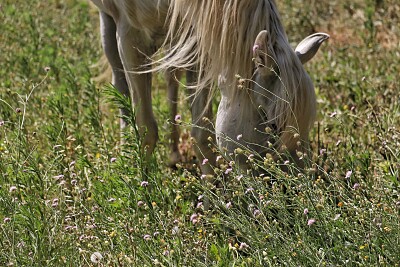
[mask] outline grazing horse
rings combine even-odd
[[[191,105],[193,127],[192,136],[196,142],[195,151],[199,160],[208,159],[210,163],[215,162],[215,156],[208,146],[210,131],[214,130],[210,121],[201,118],[211,118],[210,91],[217,80],[221,93],[221,101],[218,108],[215,127],[217,145],[229,154],[238,146],[246,147],[260,154],[272,153],[271,144],[276,154],[287,151],[297,162],[300,154],[306,152],[308,145],[308,134],[315,117],[316,109],[314,88],[310,79],[302,65],[314,56],[322,42],[328,38],[327,34],[320,33],[312,35],[303,40],[294,51],[291,47],[281,23],[275,0],[206,0],[200,1],[184,0],[90,0],[100,9],[101,33],[104,50],[113,71],[113,84],[124,94],[131,97],[136,108],[137,124],[143,135],[143,143],[149,156],[153,150],[157,140],[157,127],[151,104],[151,71],[165,69],[172,109],[171,118],[176,114],[177,82],[173,69],[185,69],[192,98]],[[172,157],[179,159],[177,128],[173,125],[172,134]],[[165,56],[160,60],[155,61],[156,67],[151,67],[149,58],[161,47],[167,47]],[[211,165],[205,164],[201,166],[203,173],[212,173]]]

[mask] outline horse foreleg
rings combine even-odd
[[[112,70],[112,84],[118,89],[120,93],[129,98],[129,90],[125,75],[123,66],[118,50],[116,35],[116,25],[113,18],[100,10],[100,25],[102,45],[106,56],[108,61],[111,66]],[[127,110],[121,108],[120,113],[122,117],[120,121],[121,130],[126,127],[126,123],[123,117],[129,114]]]
[[[181,77],[181,71],[174,71],[168,70],[164,73],[167,84],[168,98],[170,109],[171,131],[171,136],[170,150],[171,150],[168,164],[171,166],[175,166],[179,162],[181,161],[181,156],[178,148],[180,135],[178,126],[175,121],[175,118],[177,114],[178,99],[178,95],[179,81]]]
[[[205,88],[200,92],[195,93],[195,89],[189,87],[191,105],[192,121],[193,127],[192,125],[191,135],[194,140],[194,148],[196,156],[199,161],[200,168],[203,174],[214,174],[212,166],[215,166],[216,160],[216,156],[209,145],[215,142],[215,137],[212,121],[213,117],[212,106],[208,99],[208,92]],[[189,86],[195,84],[197,77],[197,73],[188,70],[186,74],[187,78],[187,82]]]
[[[136,121],[142,140],[142,147],[147,159],[149,158],[155,147],[158,137],[158,130],[156,121],[152,110],[151,87],[152,83],[151,78],[152,77],[151,73],[145,73],[141,74],[133,73],[132,71],[144,70],[143,65],[147,63],[147,55],[152,55],[153,51],[152,44],[146,42],[146,36],[140,31],[131,27],[128,22],[123,20],[123,18],[117,21],[117,40],[119,53],[125,72],[126,79],[129,86],[131,96],[135,108],[136,116]]]

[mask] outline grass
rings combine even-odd
[[[306,67],[315,83],[319,105],[317,121],[311,135],[313,153],[310,166],[303,175],[296,176],[282,173],[268,160],[251,164],[263,174],[257,176],[241,172],[232,163],[221,162],[220,174],[228,171],[230,175],[218,175],[222,187],[218,188],[201,181],[195,168],[168,169],[168,112],[164,82],[156,74],[154,99],[161,137],[153,159],[145,173],[134,124],[134,115],[129,116],[133,128],[125,133],[126,145],[121,147],[116,103],[127,105],[111,88],[91,81],[99,73],[91,67],[101,56],[97,12],[84,0],[26,2],[5,0],[0,6],[0,57],[2,64],[0,71],[0,266],[7,266],[327,266],[398,266],[400,261],[399,184],[400,105],[398,96],[399,50],[399,4],[395,1],[336,1],[324,2],[289,0],[279,3],[290,39],[295,43],[314,31],[325,31],[331,35],[330,41],[321,48],[319,54]],[[180,103],[183,121],[191,121],[183,92]],[[182,149],[191,157],[190,141],[185,134],[189,129],[184,128]],[[204,211],[205,199],[210,201],[212,209]],[[248,151],[236,151],[246,155],[253,161]]]

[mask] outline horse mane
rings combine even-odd
[[[252,47],[259,32],[266,29],[268,33],[267,42],[270,47],[269,51],[273,51],[270,56],[276,61],[278,68],[277,73],[281,82],[278,89],[280,101],[276,101],[269,109],[275,118],[278,128],[282,130],[281,141],[288,149],[296,144],[293,138],[294,133],[298,133],[304,141],[308,139],[308,133],[315,116],[315,96],[311,81],[289,43],[279,15],[275,0],[205,0],[201,1],[185,0],[171,0],[170,9],[170,24],[166,43],[170,48],[168,53],[159,62],[161,67],[192,68],[197,68],[199,79],[196,87],[200,90],[214,84],[221,74],[227,82],[224,90],[232,92],[223,92],[235,95],[237,88],[238,77],[251,81],[255,68],[252,58]],[[248,88],[252,87],[249,83]]]
[[[167,41],[170,47],[169,52],[163,59],[166,65],[185,68],[194,66],[199,68],[201,80],[200,85],[208,85],[217,80],[220,74],[224,75],[227,81],[234,81],[237,75],[244,78],[250,78],[254,67],[252,61],[252,48],[254,40],[261,30],[268,30],[273,43],[276,36],[281,35],[286,36],[283,28],[279,22],[279,17],[274,0],[208,0],[200,1],[178,0],[171,0],[170,9],[170,22]],[[278,23],[270,23],[276,19]]]

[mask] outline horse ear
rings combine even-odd
[[[254,43],[253,50],[253,60],[258,70],[262,71],[265,74],[270,73],[275,63],[268,50],[268,33],[265,29],[258,34]]]
[[[296,48],[295,51],[296,54],[300,60],[302,64],[304,64],[314,57],[314,56],[317,52],[321,44],[330,37],[328,34],[324,33],[316,33],[309,36],[308,36],[299,43]]]

